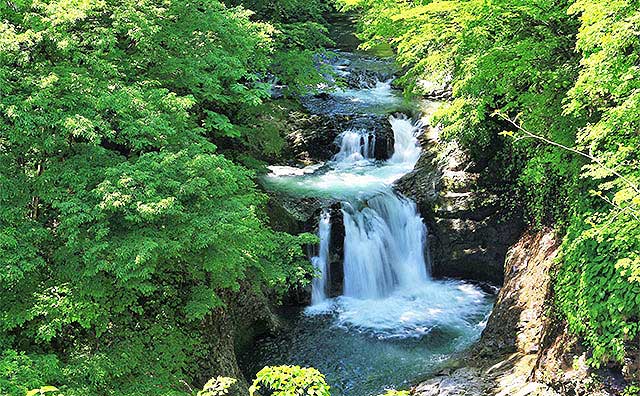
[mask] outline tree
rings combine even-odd
[[[232,117],[240,109],[259,105],[270,95],[264,77],[271,62],[274,29],[268,23],[252,21],[252,13],[240,7],[229,8],[217,1],[135,1],[131,0],[33,1],[25,0],[0,3],[0,258],[0,345],[9,380],[0,384],[0,393],[19,394],[47,383],[56,385],[66,394],[184,394],[180,380],[198,378],[199,365],[213,348],[205,325],[223,310],[220,290],[239,290],[241,282],[278,293],[304,278],[307,266],[301,247],[310,239],[272,231],[263,222],[266,197],[255,188],[253,173],[217,153],[215,139],[240,135]]]

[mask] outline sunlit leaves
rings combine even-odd
[[[211,139],[239,138],[244,132],[235,115],[253,110],[270,96],[266,75],[273,62],[275,28],[242,7],[228,7],[217,1],[50,0],[0,2],[0,332],[0,348],[7,351],[0,364],[11,377],[8,383],[0,379],[0,393],[18,394],[53,383],[66,394],[185,394],[178,381],[202,375],[196,369],[216,345],[205,325],[224,308],[222,294],[239,289],[241,283],[271,288],[276,297],[307,274],[301,245],[309,239],[271,231],[265,224],[263,208],[267,198],[256,190],[252,173],[220,155]],[[33,352],[54,351],[64,363],[54,375],[38,375],[31,366],[46,370],[49,355],[12,353],[12,348]],[[287,78],[294,84],[299,75],[291,73]]]
[[[626,353],[626,342],[637,342],[640,295],[637,282],[640,230],[640,159],[637,154],[640,143],[640,39],[640,14],[636,2],[627,0],[527,1],[445,1],[343,0],[342,5],[362,10],[360,34],[371,45],[384,40],[392,45],[407,73],[401,80],[409,91],[421,92],[422,80],[450,83],[454,99],[434,117],[442,127],[441,136],[457,142],[483,161],[509,160],[494,165],[502,173],[516,172],[509,183],[517,185],[517,205],[524,208],[525,218],[532,226],[552,225],[560,230],[569,229],[563,245],[564,256],[556,287],[560,309],[567,317],[571,328],[593,348],[594,364],[609,360],[621,361]],[[505,128],[500,117],[490,116],[496,112],[518,119],[518,125],[557,145],[549,145]],[[496,156],[496,147],[502,147]]]
[[[256,374],[256,378],[249,390],[251,396],[255,395],[264,386],[266,391],[270,392],[275,396],[295,396],[299,395],[312,396],[330,396],[329,390],[330,388],[326,383],[324,376],[314,368],[304,368],[297,366],[276,366],[274,367],[265,367]]]

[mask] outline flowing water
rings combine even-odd
[[[318,252],[318,255],[311,258],[313,266],[319,276],[315,277],[312,282],[312,292],[311,301],[312,305],[317,305],[323,302],[327,299],[327,288],[330,280],[329,275],[328,261],[331,226],[330,219],[330,214],[328,210],[324,210],[320,218],[318,234],[320,241]]]
[[[371,88],[348,89],[332,93],[333,111],[345,112],[345,103],[352,103],[352,111],[362,116],[377,114],[382,110],[393,113],[388,119],[394,134],[394,154],[386,161],[374,160],[376,137],[371,131],[347,129],[338,135],[340,151],[328,162],[304,168],[273,166],[264,181],[265,187],[295,196],[329,198],[340,202],[344,231],[342,296],[330,297],[330,261],[332,220],[327,209],[320,215],[318,233],[320,240],[316,255],[310,259],[319,276],[313,280],[311,306],[289,314],[289,329],[280,336],[262,340],[242,360],[250,373],[266,365],[292,364],[315,367],[325,374],[331,386],[333,395],[366,396],[382,393],[384,389],[406,386],[416,379],[437,369],[442,362],[455,353],[469,347],[479,336],[493,301],[491,297],[472,284],[455,280],[435,280],[430,277],[426,228],[414,202],[393,190],[393,182],[413,169],[421,153],[417,138],[422,124],[396,112],[403,99],[391,87],[390,81],[381,81]],[[312,101],[308,108],[318,111],[332,111],[326,103],[322,108]],[[339,72],[347,76],[350,68],[340,67]]]

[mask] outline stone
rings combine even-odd
[[[427,137],[421,140],[423,151],[413,171],[406,175],[396,182],[397,190],[416,201],[417,205],[430,233],[429,242],[430,255],[432,259],[432,274],[437,277],[451,277],[493,282],[500,285],[503,278],[503,264],[509,246],[516,241],[522,231],[522,223],[515,219],[510,219],[500,211],[499,197],[479,186],[480,178],[479,167],[454,143],[446,144]]]
[[[334,115],[308,115],[299,115],[292,119],[292,130],[284,137],[287,143],[283,155],[283,165],[304,166],[330,160],[340,149],[338,136],[343,132],[352,129],[363,129],[369,131],[375,136],[376,142],[374,155],[377,160],[386,160],[393,154],[394,136],[391,126],[386,116]]]
[[[477,345],[458,361],[464,361],[466,366],[449,373],[428,380],[414,387],[413,394],[423,396],[439,395],[556,396],[564,395],[587,396],[619,394],[623,388],[617,385],[623,383],[609,372],[595,372],[587,366],[585,350],[577,338],[569,333],[566,323],[556,317],[553,312],[553,296],[551,289],[553,267],[560,243],[553,230],[547,229],[537,232],[528,231],[509,249],[505,263],[505,278],[493,311]]]

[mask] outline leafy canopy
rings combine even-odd
[[[294,236],[273,231],[264,223],[266,196],[256,189],[253,173],[218,153],[217,146],[226,139],[237,139],[249,132],[236,121],[237,114],[262,106],[270,97],[269,75],[274,55],[284,50],[275,28],[246,9],[208,0],[189,2],[166,0],[15,0],[0,3],[0,264],[0,339],[2,375],[0,393],[18,395],[51,383],[67,395],[98,394],[185,394],[186,384],[197,382],[220,341],[211,336],[212,324],[224,317],[229,293],[260,294],[262,289],[278,295],[307,275],[307,265],[301,246],[310,241],[308,236]],[[285,79],[301,86],[309,82],[290,72]]]
[[[640,145],[640,78],[638,65],[640,12],[635,1],[586,0],[566,1],[544,0],[449,1],[341,0],[343,7],[361,11],[360,34],[368,47],[387,42],[395,49],[398,60],[407,72],[402,81],[409,93],[424,94],[435,84],[449,86],[453,99],[437,116],[444,138],[459,141],[478,161],[489,164],[484,178],[503,189],[505,206],[524,206],[526,220],[534,227],[553,225],[565,233],[562,260],[555,285],[558,305],[573,331],[582,336],[593,351],[592,364],[597,365],[610,360],[621,362],[640,334],[640,162],[637,149]],[[516,186],[505,190],[504,185]]]

